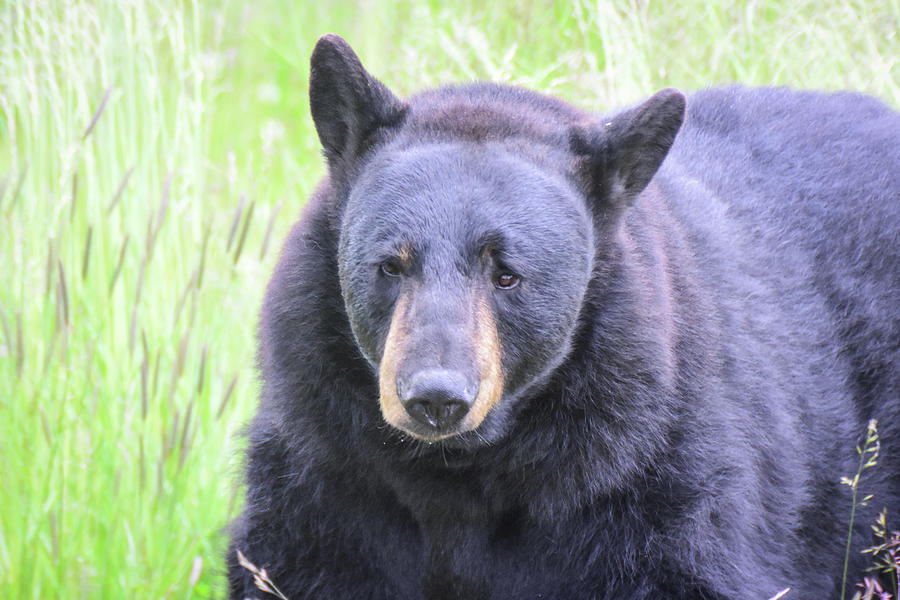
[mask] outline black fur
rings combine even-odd
[[[480,84],[427,91],[402,103],[368,74],[343,39],[325,35],[312,55],[311,107],[330,170],[287,240],[267,291],[260,328],[263,399],[249,434],[246,507],[235,524],[228,558],[231,598],[262,596],[234,555],[239,549],[291,598],[645,598],[766,599],[790,585],[789,600],[837,598],[851,501],[839,477],[856,473],[856,444],[870,418],[878,418],[883,450],[878,466],[865,472],[860,489],[875,496],[857,516],[851,577],[860,578],[868,526],[883,505],[897,518],[900,496],[900,114],[865,96],[733,87],[700,92],[687,99],[668,89],[635,109],[597,119],[557,100],[513,87]],[[464,303],[463,290],[488,290],[502,350],[504,397],[477,429],[429,444],[388,426],[379,411],[378,367],[401,278],[451,303]],[[521,284],[510,291],[490,287],[471,254],[484,238],[501,242],[503,267],[521,274]],[[415,267],[397,281],[379,276],[378,267],[401,242],[415,248]]]

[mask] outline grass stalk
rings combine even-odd
[[[865,506],[872,496],[868,495],[861,499],[858,498],[860,480],[864,471],[876,465],[880,450],[880,443],[877,428],[877,421],[873,419],[869,422],[862,447],[857,445],[856,449],[859,459],[857,471],[852,478],[842,477],[841,483],[851,488],[851,508],[843,566],[841,589],[841,600],[845,599],[849,563],[851,554],[856,513],[858,507]]]

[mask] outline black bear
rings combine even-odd
[[[852,498],[841,476],[853,477],[860,461],[855,448],[870,419],[878,419],[882,454],[860,483],[860,493],[875,495],[856,515],[848,585],[860,579],[869,527],[878,509],[900,510],[900,115],[864,95],[730,87],[691,95],[665,89],[638,106],[599,119],[553,98],[510,86],[479,84],[445,87],[400,100],[366,71],[344,39],[326,34],[317,43],[311,59],[310,105],[329,170],[287,240],[265,296],[260,325],[261,405],[249,431],[246,505],[233,527],[228,559],[231,598],[262,597],[236,552],[263,570],[288,599],[459,599],[767,599],[790,587],[786,600],[839,598]]]

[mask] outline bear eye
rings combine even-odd
[[[518,276],[512,273],[505,272],[498,275],[495,279],[495,286],[500,289],[511,289],[517,286],[520,280]]]
[[[391,277],[396,277],[400,275],[402,271],[399,265],[393,261],[388,260],[380,264],[380,271],[385,275]]]

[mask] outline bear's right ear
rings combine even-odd
[[[368,136],[380,127],[393,125],[401,120],[406,108],[405,104],[396,98],[385,86],[366,71],[355,53],[343,38],[334,34],[327,34],[319,38],[312,54],[309,88],[311,114],[327,159],[332,170],[348,164],[360,153]]]
[[[656,173],[672,145],[684,119],[686,104],[685,96],[676,89],[666,89],[657,93],[641,105],[614,116],[606,123],[574,128],[570,133],[570,148],[577,158],[580,177],[584,182],[594,207],[607,215],[611,210],[615,215],[630,206]]]

